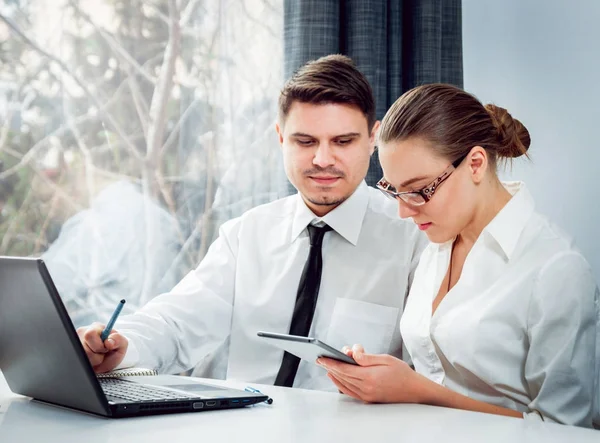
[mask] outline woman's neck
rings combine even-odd
[[[490,186],[491,188],[481,200],[481,202],[478,206],[473,218],[467,226],[459,235],[461,242],[465,243],[472,246],[475,242],[485,227],[489,224],[511,199],[512,195],[507,191],[499,180],[494,179]]]

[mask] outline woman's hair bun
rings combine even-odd
[[[508,158],[516,158],[526,154],[531,142],[529,131],[520,121],[512,117],[510,113],[504,108],[489,103],[485,108],[489,114],[497,131],[499,144],[498,156]]]

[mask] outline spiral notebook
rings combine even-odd
[[[114,378],[130,376],[154,376],[159,375],[157,371],[153,369],[131,367],[133,368],[127,368],[114,370],[106,373],[102,373],[96,374],[97,378]]]

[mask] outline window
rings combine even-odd
[[[43,256],[76,326],[107,319],[120,298],[126,298],[129,312],[170,288],[199,263],[217,234],[220,224],[254,206],[289,193],[274,129],[279,91],[282,84],[283,10],[280,0],[10,0],[0,8],[0,255]]]

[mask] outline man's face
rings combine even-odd
[[[318,216],[323,216],[351,196],[366,175],[368,169],[370,156],[374,151],[375,134],[380,122],[376,123],[370,134],[366,117],[357,107],[340,104],[314,104],[295,102],[291,106],[286,120],[276,127],[282,147],[285,170],[288,178],[297,189],[310,209]]]

